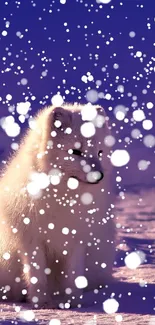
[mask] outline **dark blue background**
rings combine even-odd
[[[8,1],[8,5],[1,1],[0,8],[0,35],[3,30],[9,32],[7,36],[0,36],[0,68],[1,72],[0,85],[0,95],[3,100],[3,105],[5,105],[5,97],[8,93],[12,95],[12,100],[8,104],[15,104],[20,101],[24,101],[26,95],[32,103],[32,109],[35,110],[44,104],[50,104],[52,95],[56,94],[58,90],[64,96],[66,101],[75,101],[86,102],[85,95],[88,88],[96,89],[95,81],[100,80],[103,82],[98,91],[109,92],[112,96],[112,100],[108,101],[103,99],[98,102],[107,107],[111,105],[115,107],[118,103],[131,106],[132,102],[132,97],[128,98],[127,93],[130,92],[137,97],[138,106],[141,107],[142,103],[149,101],[154,101],[154,86],[152,83],[146,95],[142,94],[142,90],[145,89],[149,81],[153,83],[154,73],[153,71],[147,74],[144,70],[155,53],[155,24],[154,20],[155,12],[155,2],[152,0],[142,1],[138,0],[112,1],[108,4],[97,4],[95,0],[83,1],[69,0],[63,5],[59,1],[39,0],[33,1],[27,0],[18,5],[18,1]],[[83,83],[80,78],[89,71],[94,77],[94,82]],[[124,96],[119,99],[120,95],[116,90],[119,83],[124,85],[125,89]],[[143,57],[143,63],[141,63],[139,58],[133,58],[137,51],[141,51],[147,57]],[[16,84],[23,78],[27,78],[28,82],[26,86]],[[133,79],[133,76],[137,76],[137,72],[144,75],[139,81]],[[24,74],[16,74],[18,65],[24,70]],[[10,67],[12,61],[14,64],[9,72],[2,73],[6,68]],[[47,76],[40,79],[42,71],[48,70]],[[133,38],[129,37],[129,31],[134,31],[137,35]],[[65,89],[71,90],[72,86],[76,88],[67,95],[65,95]],[[42,57],[51,58],[52,62],[41,61]],[[115,39],[106,46],[106,41],[111,37]],[[5,21],[10,21],[10,28],[5,28]],[[21,39],[15,33],[19,31],[24,35]],[[119,69],[113,69],[114,62],[119,64]],[[31,95],[36,96],[36,101],[31,101]],[[116,76],[120,76],[118,84],[115,81]],[[107,66],[106,72],[101,71],[101,68]],[[151,29],[148,29],[147,23],[151,23]],[[63,79],[66,79],[66,84],[61,83]],[[98,60],[95,60],[95,54],[98,54]],[[93,53],[90,61],[89,53]],[[88,34],[86,41],[84,34]],[[65,62],[66,66],[64,68],[62,62]],[[67,22],[67,27],[64,26],[64,22]],[[70,32],[65,32],[68,27]],[[4,62],[2,57],[7,57]],[[99,29],[103,33],[98,34]],[[11,52],[11,56],[8,56],[8,52]],[[76,70],[73,70],[73,66],[76,66]],[[69,44],[67,41],[68,37],[70,40]],[[106,18],[108,14],[111,18]],[[87,29],[83,28],[87,24]],[[95,47],[99,45],[99,50]],[[133,49],[128,48],[133,45]],[[76,61],[72,61],[75,56]],[[49,98],[44,98],[47,94]],[[81,99],[77,99],[80,94]],[[30,66],[34,65],[33,70]],[[90,13],[87,9],[91,9]],[[52,9],[52,13],[48,12]],[[24,29],[28,29],[27,33]],[[101,35],[105,35],[104,39]],[[116,52],[116,56],[112,55]]]

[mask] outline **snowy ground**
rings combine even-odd
[[[155,280],[154,273],[155,251],[155,198],[155,189],[151,188],[139,190],[135,189],[125,195],[125,200],[118,198],[117,202],[116,221],[118,229],[117,248],[118,248],[116,260],[117,264],[114,269],[114,276],[118,279],[118,283],[105,290],[100,290],[97,295],[92,292],[84,294],[83,308],[79,310],[68,310],[64,311],[56,310],[40,310],[34,311],[34,318],[32,322],[36,321],[42,324],[48,324],[52,320],[51,325],[60,325],[59,319],[62,324],[69,325],[73,324],[78,325],[94,325],[107,324],[105,325],[118,324],[151,325],[155,325]],[[22,322],[22,313],[11,304],[8,305],[0,304],[0,324],[11,324],[14,319],[19,323]],[[135,249],[142,251],[146,254],[146,262],[135,270],[131,270],[125,266],[124,261],[125,253],[135,251]],[[102,303],[109,298],[112,292],[115,293],[115,298],[119,304],[118,313],[110,315],[103,312]],[[28,305],[23,304],[21,310],[31,309]]]

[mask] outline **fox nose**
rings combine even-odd
[[[87,181],[91,183],[96,184],[100,182],[103,178],[104,177],[104,173],[100,171],[92,171],[88,173],[87,176]]]
[[[103,179],[104,175],[104,173],[102,172],[100,172],[100,176],[99,181],[101,181]]]

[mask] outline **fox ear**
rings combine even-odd
[[[99,106],[98,108],[97,106],[97,110],[98,114],[103,116],[104,118],[103,128],[104,127],[108,127],[108,121],[109,119],[105,112],[104,108],[102,106]]]
[[[53,111],[53,125],[57,128],[65,129],[71,125],[72,119],[72,113],[68,110],[61,107],[55,107]]]
[[[100,107],[97,107],[97,111],[98,113],[106,116],[104,108],[102,106],[98,106]]]

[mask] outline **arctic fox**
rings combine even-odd
[[[84,288],[88,290],[108,283],[112,278],[112,270],[115,248],[115,228],[112,211],[113,197],[111,191],[111,173],[110,150],[108,144],[108,137],[110,133],[104,109],[93,105],[66,104],[61,107],[50,107],[42,109],[36,116],[31,127],[23,139],[18,150],[10,160],[7,166],[2,173],[0,185],[0,295],[2,300],[21,302],[26,293],[27,300],[36,308],[48,306],[58,308],[67,301],[72,307],[78,304]]]

